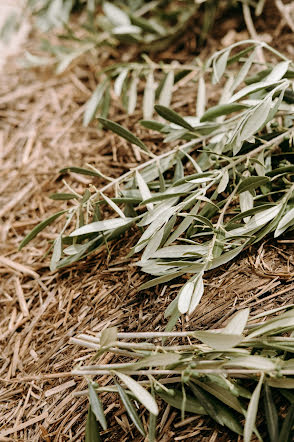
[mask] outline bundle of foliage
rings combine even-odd
[[[92,364],[78,367],[73,370],[72,374],[88,377],[108,375],[112,377],[112,385],[107,381],[107,387],[100,386],[98,382],[89,380],[88,390],[79,394],[89,394],[89,407],[86,431],[86,442],[99,440],[99,423],[104,430],[107,424],[98,392],[109,392],[118,394],[132,423],[142,435],[146,437],[146,430],[140,418],[139,402],[150,412],[148,438],[149,442],[156,441],[156,417],[158,413],[157,398],[181,411],[182,420],[186,414],[208,415],[219,424],[244,437],[244,442],[249,442],[254,432],[259,441],[288,442],[292,441],[294,420],[294,395],[291,391],[294,387],[294,312],[293,305],[280,308],[249,318],[249,309],[241,310],[230,320],[226,327],[220,330],[196,331],[173,333],[118,333],[115,327],[103,331],[98,338],[84,334],[71,339],[73,343],[97,350],[96,356],[92,360]],[[108,352],[128,357],[128,361],[123,363],[100,365],[94,365],[94,359]],[[165,344],[163,340],[189,337],[189,344]],[[264,317],[285,309],[286,311],[265,321],[257,322]],[[264,413],[265,425],[258,431],[261,421],[258,417],[258,412]],[[146,341],[146,339],[156,339],[156,343]],[[122,339],[133,340],[127,343]],[[162,338],[162,344],[157,341]]]
[[[138,264],[143,271],[155,277],[143,285],[142,289],[166,282],[185,274],[191,275],[165,313],[169,318],[168,330],[173,327],[181,313],[192,314],[200,301],[204,290],[203,277],[204,273],[231,261],[247,247],[261,240],[270,233],[277,237],[294,226],[293,137],[293,104],[292,79],[294,74],[292,62],[266,45],[262,45],[283,60],[274,65],[262,66],[255,62],[255,53],[262,43],[251,41],[236,44],[213,55],[205,66],[197,70],[198,87],[197,104],[197,116],[182,117],[166,106],[156,104],[155,109],[167,123],[151,120],[142,121],[143,126],[160,132],[165,135],[165,143],[179,140],[176,148],[157,156],[152,153],[145,144],[132,133],[116,123],[99,117],[101,124],[124,138],[150,157],[148,161],[116,179],[106,177],[92,165],[87,169],[70,167],[60,170],[63,174],[71,171],[94,176],[102,176],[110,182],[92,194],[88,188],[82,196],[76,193],[54,194],[53,199],[73,199],[75,205],[50,217],[33,229],[22,242],[20,248],[24,246],[49,224],[62,215],[66,217],[64,227],[54,242],[51,263],[52,270],[66,266],[85,257],[107,242],[116,238],[135,225],[144,230],[132,253],[142,253]],[[216,83],[224,76],[226,81],[221,98],[216,106],[205,109],[206,73],[212,73],[212,82]],[[154,102],[154,93],[150,91],[144,95],[144,106],[151,108]],[[117,215],[110,219],[103,219],[102,208],[106,205]],[[169,73],[162,87],[167,97],[172,86]],[[236,62],[240,67],[238,74],[231,72],[229,66]],[[246,46],[240,52],[234,52],[239,45]],[[109,190],[115,191],[115,196],[106,194]],[[255,72],[255,76],[249,76],[251,69]]]

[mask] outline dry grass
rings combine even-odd
[[[55,238],[59,223],[45,230],[20,253],[17,248],[24,235],[42,219],[55,212],[61,205],[47,198],[50,193],[61,191],[63,186],[58,174],[60,168],[70,165],[83,166],[87,163],[98,164],[101,171],[111,176],[118,176],[141,160],[137,153],[116,136],[98,131],[94,124],[86,129],[81,126],[82,108],[95,86],[96,63],[106,64],[110,55],[104,52],[98,59],[96,53],[88,56],[60,77],[54,77],[49,70],[24,71],[11,60],[0,79],[0,166],[1,171],[0,192],[1,241],[0,262],[0,340],[1,347],[0,366],[0,441],[70,441],[83,440],[86,410],[86,399],[73,397],[73,393],[85,389],[85,381],[69,374],[75,363],[90,357],[89,352],[69,344],[69,338],[77,333],[98,332],[109,326],[117,325],[120,331],[162,330],[165,323],[163,312],[177,291],[181,283],[142,292],[136,291],[146,276],[139,273],[132,260],[126,258],[127,251],[134,242],[135,231],[111,245],[110,252],[102,248],[86,261],[54,273],[48,271],[48,258],[42,259],[48,248],[48,240]],[[231,266],[209,273],[206,278],[206,292],[201,304],[189,322],[184,319],[177,327],[182,330],[220,325],[237,309],[248,305],[256,313],[292,302],[294,290],[294,262],[292,257],[293,245],[282,241],[273,243],[269,241],[258,248],[250,250]],[[184,440],[223,441],[236,440],[236,436],[222,430],[207,418],[194,416],[181,422],[179,413],[167,407],[161,411],[158,421],[159,440],[163,442]],[[133,431],[117,399],[109,395],[104,397],[110,427],[104,434],[104,441],[117,441],[142,440]],[[173,108],[185,112],[194,108],[195,90],[175,93]],[[131,128],[139,118],[139,114],[126,119],[118,102],[112,107],[110,117]],[[144,132],[138,127],[138,134],[154,151],[166,149],[158,136]],[[102,180],[73,176],[66,180],[78,191],[82,191],[86,184],[102,185]],[[279,38],[290,54],[293,36],[286,32]],[[240,38],[229,34],[224,23],[221,37]],[[117,357],[106,356],[100,363],[115,362]],[[188,56],[185,47],[178,55],[183,58]],[[109,382],[106,377],[100,381],[105,385]],[[31,46],[34,40],[29,40],[27,46]]]

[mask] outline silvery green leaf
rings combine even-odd
[[[244,429],[244,442],[249,442],[251,441],[251,437],[255,426],[256,417],[258,408],[261,389],[263,381],[264,375],[261,375],[258,383],[253,393],[249,403],[246,415],[246,419]]]
[[[86,109],[84,115],[83,121],[83,125],[86,127],[94,118],[97,110],[100,104],[104,94],[107,83],[105,82],[101,82],[96,88],[90,99],[87,101],[86,105]]]
[[[232,394],[231,392],[224,388],[214,383],[201,382],[193,378],[193,382],[200,386],[203,389],[214,396],[222,402],[241,414],[243,414],[243,410],[237,397]]]
[[[177,125],[189,130],[193,130],[193,127],[183,118],[177,113],[167,107],[159,105],[155,105],[155,109],[158,114],[162,117],[171,122]]]
[[[283,61],[274,66],[271,72],[265,77],[263,81],[270,82],[276,82],[282,79],[283,77],[286,73],[288,69],[290,62],[290,60],[286,61]]]
[[[292,208],[283,216],[278,225],[275,231],[274,236],[275,238],[279,236],[291,226],[294,225],[294,208]]]
[[[153,71],[150,71],[147,76],[146,85],[144,90],[143,103],[143,115],[144,119],[148,119],[152,118],[153,113],[154,109],[155,91],[155,87],[154,80]]]
[[[67,211],[63,210],[49,217],[40,223],[29,232],[22,241],[19,246],[19,250],[20,250],[26,245],[34,238],[36,237],[38,233],[42,231],[43,229],[49,225],[56,219],[62,215]]]
[[[224,333],[230,333],[240,335],[242,334],[244,330],[248,320],[250,309],[246,308],[247,309],[243,309],[238,312],[231,318],[229,322],[223,330]]]
[[[95,415],[97,420],[105,431],[107,429],[107,425],[103,409],[103,407],[99,398],[91,382],[89,382],[88,387],[89,395],[89,399],[92,411]]]
[[[114,83],[114,90],[115,94],[119,97],[121,94],[124,82],[128,74],[129,70],[128,68],[124,68],[117,77]]]
[[[194,332],[194,336],[198,339],[212,348],[221,351],[228,350],[238,345],[243,339],[243,335],[239,334],[235,334],[222,332],[204,331],[198,331]]]
[[[100,193],[102,197],[117,214],[122,218],[126,218],[124,214],[121,209],[117,206],[117,204],[101,192]]]
[[[172,234],[168,239],[165,244],[165,247],[169,246],[169,245],[177,239],[183,233],[187,230],[193,221],[193,216],[186,216],[184,219],[178,226]],[[196,215],[199,209],[200,203],[201,202],[197,202],[188,215]]]
[[[166,247],[164,247],[158,250],[154,253],[152,257],[157,258],[184,258],[190,256],[200,255],[204,256],[207,252],[208,248],[204,245],[200,244],[198,245],[174,245]]]
[[[204,79],[202,75],[199,77],[198,84],[197,98],[196,105],[196,114],[199,119],[201,119],[205,111],[206,99],[206,88]]]
[[[64,254],[69,256],[74,255],[78,253],[82,250],[84,249],[84,244],[74,244],[64,249],[63,252]]]
[[[278,442],[278,435],[279,431],[278,420],[278,415],[277,411],[270,388],[267,383],[265,383],[264,388],[264,406],[265,410],[266,422],[270,439],[270,442]],[[282,440],[287,440],[286,438]]]
[[[136,72],[134,72],[129,86],[128,99],[128,114],[133,114],[135,110],[137,101],[137,85],[139,80]]]
[[[117,134],[131,143],[136,145],[145,151],[149,153],[151,153],[150,152],[146,145],[138,138],[129,131],[119,124],[107,119],[99,117],[98,119],[102,126],[112,131]]]
[[[276,217],[280,211],[282,206],[281,204],[277,204],[277,205],[268,209],[258,213],[251,218],[249,222],[242,227],[231,230],[227,232],[226,237],[230,238],[229,237],[242,235],[246,235],[254,231],[263,226]]]
[[[243,65],[234,81],[232,88],[232,92],[233,91],[243,82],[247,75],[256,55],[256,50],[254,50],[247,59]]]
[[[133,422],[140,433],[144,436],[145,436],[145,431],[143,425],[133,404],[129,398],[129,397],[125,391],[115,379],[114,380],[119,394],[127,412]]]
[[[239,367],[246,369],[251,369],[264,370],[269,371],[277,369],[277,365],[275,360],[272,360],[269,358],[257,355],[249,355],[245,356],[238,356],[233,358],[227,362],[224,363],[223,366],[228,368]]]
[[[157,231],[149,241],[145,249],[141,259],[142,262],[146,261],[151,257],[152,257],[157,250],[161,243],[163,236],[164,232],[164,228],[162,227],[161,229]]]
[[[230,100],[230,104],[246,96],[267,88],[270,87],[275,86],[280,83],[276,82],[275,83],[266,81],[262,81],[262,82],[255,83],[247,86],[242,89],[232,96]]]
[[[54,246],[50,264],[50,270],[52,271],[56,270],[57,266],[57,264],[59,261],[61,257],[62,253],[62,236],[60,235],[55,239],[54,244]]]
[[[85,442],[101,442],[101,440],[99,430],[99,425],[93,412],[91,408],[91,406],[89,406],[86,424],[85,435]]]
[[[246,109],[247,106],[242,104],[236,103],[231,103],[227,104],[223,104],[211,107],[203,114],[199,122],[203,122],[207,121],[212,120],[220,116],[226,115],[235,112],[245,109]]]
[[[217,58],[214,58],[213,63],[213,84],[218,83],[222,76],[226,68],[228,59],[230,52],[230,50],[229,49],[224,52]]]
[[[200,301],[204,292],[203,273],[202,271],[196,278],[194,282],[194,288],[191,299],[188,311],[189,316],[190,315],[194,312]]]
[[[141,402],[149,412],[157,416],[159,411],[156,402],[151,394],[146,390],[137,382],[129,376],[125,374],[118,372],[114,373],[120,378],[131,391],[139,402]]]
[[[180,313],[184,314],[187,313],[191,302],[191,300],[195,286],[194,282],[192,282],[188,281],[181,289],[179,293],[178,305],[178,309]]]
[[[182,356],[181,354],[172,352],[168,352],[170,353],[160,353],[154,354],[150,356],[146,356],[145,358],[134,364],[134,368],[137,369],[147,367],[165,367],[171,365],[176,364],[181,360]]]
[[[120,8],[109,2],[103,2],[103,11],[106,16],[111,23],[116,26],[131,25],[131,21],[128,15]]]
[[[213,269],[225,264],[233,259],[242,251],[244,247],[242,246],[241,246],[234,248],[234,249],[224,253],[218,257],[214,258],[213,258],[208,267],[209,270]]]
[[[100,337],[100,344],[103,348],[103,346],[108,346],[114,344],[117,340],[117,327],[110,327],[103,330]]]
[[[137,169],[136,172],[136,179],[143,201],[146,200],[150,199],[152,196],[148,186],[141,175]],[[146,205],[146,206],[148,210],[152,210],[154,206],[152,205],[154,204],[150,203]]]
[[[131,34],[139,34],[141,33],[141,29],[137,26],[131,25],[122,25],[120,26],[115,26],[112,30],[112,34],[116,35]]]
[[[172,91],[174,83],[174,71],[171,70],[166,76],[163,86],[161,90],[158,102],[160,106],[161,105],[167,107],[169,107],[171,101],[172,95]]]
[[[224,192],[229,182],[229,174],[227,169],[225,169],[224,174],[223,172],[222,177],[217,188],[217,191],[220,195],[220,193]]]
[[[88,224],[77,229],[70,234],[71,237],[76,236],[78,236],[86,234],[99,232],[116,229],[116,228],[120,227],[125,226],[134,222],[136,220],[133,218],[113,218],[115,219],[110,219],[102,221],[98,221]]]
[[[282,315],[275,320],[271,321],[263,326],[259,327],[255,330],[250,333],[249,332],[248,338],[253,338],[269,333],[271,333],[280,328],[294,327],[294,315],[290,316]]]
[[[253,208],[254,204],[254,202],[252,194],[248,191],[243,191],[245,192],[240,193],[239,197],[240,205],[241,212],[245,212]],[[246,224],[250,219],[250,217],[244,217],[243,219]]]
[[[265,99],[258,105],[252,111],[242,127],[239,136],[242,141],[248,138],[256,133],[264,124],[267,119],[268,114],[270,110],[272,101],[270,96]]]
[[[264,157],[264,153],[263,151],[255,158],[258,160],[254,165],[256,172],[258,176],[264,176],[265,174]]]

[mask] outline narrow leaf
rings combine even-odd
[[[101,440],[99,432],[99,428],[98,423],[92,410],[90,405],[89,404],[87,419],[86,423],[85,442],[101,442]]]
[[[114,379],[114,381],[118,390],[118,392],[128,414],[134,424],[140,433],[144,436],[146,435],[145,432],[143,425],[135,408],[133,404],[125,391],[118,382]]]
[[[150,152],[146,145],[139,139],[129,131],[120,125],[110,120],[102,118],[98,118],[99,122],[101,123],[103,127],[112,131],[117,134],[131,143],[136,145],[142,149],[147,152]]]
[[[51,216],[40,223],[23,239],[19,246],[19,250],[20,250],[26,245],[34,238],[36,237],[39,232],[40,232],[46,227],[52,223],[52,222],[63,214],[67,212],[64,210],[65,211],[61,211]]]
[[[246,418],[244,430],[244,442],[249,442],[251,441],[251,437],[255,426],[256,417],[258,408],[259,401],[261,388],[262,386],[264,375],[262,374],[256,388],[255,389],[250,400],[246,416]]]
[[[144,119],[148,119],[152,118],[153,113],[154,109],[155,91],[155,86],[154,82],[153,71],[150,71],[147,76],[146,87],[145,85],[143,100],[143,115]]]
[[[156,402],[150,393],[146,390],[137,382],[129,376],[125,374],[119,372],[115,372],[115,373],[126,385],[132,392],[138,401],[140,401],[150,413],[151,413],[157,416],[159,411]]]
[[[91,409],[95,415],[97,420],[105,431],[107,429],[107,425],[103,409],[103,407],[99,398],[91,382],[89,382],[88,387],[89,394],[89,398]]]

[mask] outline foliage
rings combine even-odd
[[[153,96],[153,101],[157,100],[159,104],[169,106],[173,90],[186,75],[190,74],[189,81],[193,81],[193,71],[197,77],[200,63],[196,60],[189,64],[171,63],[155,63],[146,55],[169,48],[173,42],[179,39],[192,21],[197,17],[197,22],[202,21],[202,28],[198,37],[198,46],[204,42],[213,25],[217,14],[225,16],[227,9],[236,7],[238,1],[221,2],[217,0],[158,0],[152,1],[140,0],[123,2],[119,0],[111,2],[96,0],[27,0],[27,14],[32,14],[37,28],[50,37],[50,30],[59,30],[58,44],[51,44],[50,39],[43,39],[41,49],[49,55],[41,56],[26,51],[22,64],[26,67],[32,67],[48,65],[55,65],[57,74],[64,72],[72,62],[84,54],[102,46],[120,47],[128,45],[136,49],[133,59],[120,64],[112,64],[105,69],[98,67],[96,72],[98,84],[87,104],[83,122],[86,127],[97,114],[102,117],[107,117],[111,98],[114,96],[121,99],[127,113],[131,114],[136,110],[138,82],[145,82],[144,95]],[[144,101],[143,114],[145,119],[151,118],[153,113],[152,100]],[[12,24],[21,18],[9,17],[2,31],[3,35],[13,32]],[[263,9],[265,0],[244,3],[254,7],[256,15],[260,15]]]
[[[89,381],[89,393],[90,406],[94,410],[100,392],[114,392],[118,394],[131,421],[142,435],[146,434],[137,403],[141,403],[150,413],[149,425],[154,427],[149,429],[149,434],[155,432],[155,425],[153,416],[158,414],[156,398],[182,411],[182,420],[188,412],[200,415],[208,415],[219,424],[238,434],[243,434],[245,442],[249,442],[253,433],[262,441],[256,425],[261,424],[257,413],[265,411],[266,426],[263,426],[264,440],[286,442],[291,440],[294,423],[294,396],[291,391],[294,387],[294,333],[294,305],[280,308],[249,318],[249,309],[241,310],[232,317],[225,328],[217,330],[164,333],[157,332],[145,333],[118,333],[116,328],[105,329],[99,337],[83,334],[71,339],[72,343],[97,350],[93,363],[75,368],[73,374],[88,377],[110,375],[114,383],[101,387],[98,382]],[[94,364],[94,360],[108,352],[128,356],[128,361],[123,363],[100,365]],[[176,338],[189,338],[189,344],[159,344],[158,339],[173,339]],[[277,410],[281,408],[281,404],[287,404],[286,413],[281,417]],[[281,313],[265,321],[257,322],[261,318],[277,312]],[[100,409],[97,419],[104,422],[105,418]],[[156,343],[148,342],[147,339],[156,339]]]
[[[152,153],[145,144],[133,134],[116,123],[100,118],[100,123],[138,147],[150,159],[117,179],[108,178],[109,183],[93,194],[87,189],[83,195],[74,195],[77,204],[66,211],[67,218],[63,229],[54,243],[51,265],[52,270],[69,265],[86,256],[108,241],[116,238],[135,224],[145,230],[132,250],[134,254],[141,252],[141,260],[137,263],[141,270],[155,277],[143,285],[141,289],[164,283],[182,275],[189,274],[190,278],[166,312],[166,316],[170,318],[169,328],[174,324],[181,313],[192,314],[200,301],[204,290],[203,276],[205,272],[229,262],[250,245],[262,240],[267,234],[272,233],[277,237],[293,227],[293,189],[293,106],[292,79],[294,73],[291,62],[266,45],[262,45],[283,59],[279,63],[261,70],[253,77],[249,77],[250,70],[256,71],[255,54],[260,43],[252,41],[241,42],[248,47],[235,54],[238,43],[213,55],[207,63],[205,70],[212,73],[212,82],[218,81],[225,75],[227,79],[218,104],[205,110],[205,71],[199,72],[197,116],[182,117],[169,108],[161,105],[155,106],[156,112],[168,122],[142,121],[144,126],[164,133],[166,143],[181,140],[176,148],[157,156]],[[104,176],[92,166],[88,169],[67,167],[61,172],[73,171],[95,176]],[[34,229],[23,241],[20,247],[24,245],[53,220],[54,215]],[[101,210],[106,204],[118,217],[102,220]],[[241,66],[237,75],[233,76],[228,67],[235,61]],[[110,189],[115,190],[115,196],[111,198],[105,194]],[[76,219],[76,228],[68,234],[73,219]],[[63,194],[59,194],[53,198],[63,200]],[[68,199],[69,194],[65,194],[64,199]],[[60,211],[55,217],[63,215]]]

